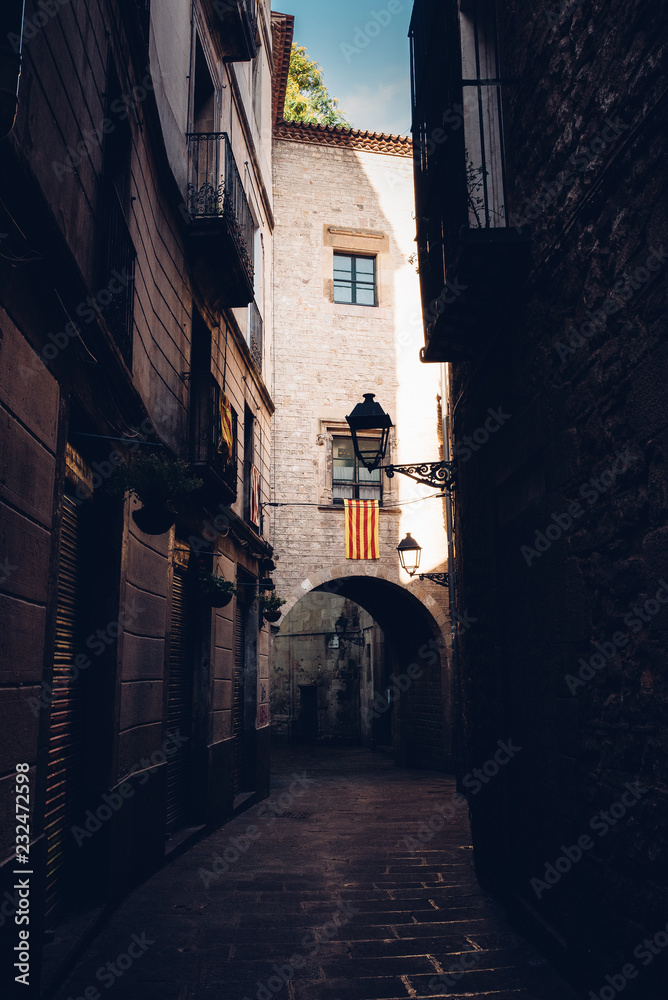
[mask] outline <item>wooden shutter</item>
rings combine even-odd
[[[70,828],[80,822],[83,809],[83,776],[85,708],[81,674],[74,678],[72,668],[76,655],[85,651],[85,606],[87,587],[83,563],[83,554],[78,505],[66,494],[63,501],[59,567],[57,583],[56,635],[55,642],[47,774],[45,831],[47,851],[45,916],[51,922],[63,909],[64,901],[71,893],[78,850]]]
[[[187,741],[168,757],[167,772],[167,832],[172,832],[187,824],[190,808],[190,738],[192,734],[193,688],[193,662],[192,635],[187,600],[185,575],[175,568],[173,578],[168,687],[167,726],[169,731],[178,731],[180,735],[188,737]]]
[[[233,747],[233,790],[235,795],[242,791],[243,785],[243,774],[244,708],[244,672],[246,639],[245,616],[245,606],[237,600],[235,622],[234,679],[232,731],[234,740]]]

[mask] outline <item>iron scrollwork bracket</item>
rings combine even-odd
[[[365,645],[365,640],[363,636],[356,635],[344,633],[343,635],[339,637],[342,642],[345,641],[361,647]]]
[[[449,575],[446,573],[427,573],[425,574],[419,574],[419,579],[422,581],[426,579],[445,587],[449,587]]]
[[[456,482],[455,462],[440,462],[428,462],[385,466],[384,470],[390,479],[397,473],[406,475],[420,483],[434,488],[451,490]]]

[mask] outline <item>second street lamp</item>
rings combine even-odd
[[[350,428],[354,451],[359,461],[370,471],[377,469],[386,453],[390,430],[393,425],[390,417],[375,400],[373,393],[364,393],[364,401],[356,405],[346,419]],[[425,462],[383,466],[384,470],[390,479],[397,473],[406,475],[420,483],[429,486],[450,491],[453,487],[455,476],[453,462]],[[367,435],[370,431],[373,435],[370,439]]]
[[[347,629],[348,621],[343,612],[335,622],[335,630],[340,641],[346,640],[356,645],[363,646],[365,641],[363,636],[347,633]]]
[[[411,533],[407,533],[406,537],[401,541],[397,547],[402,567],[412,578],[419,568],[422,548],[416,540],[412,537]]]
[[[411,533],[407,533],[406,537],[401,541],[397,547],[401,565],[411,578],[415,576],[419,568],[422,548],[417,541],[412,537]],[[426,579],[436,583],[442,586],[449,587],[449,575],[446,573],[423,573],[418,575],[418,579],[422,581]]]

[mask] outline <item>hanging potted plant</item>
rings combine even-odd
[[[282,613],[279,609],[287,602],[280,598],[275,593],[265,594],[264,593],[259,595],[259,606],[262,617],[269,622],[275,622],[279,620]]]
[[[232,582],[225,579],[212,573],[204,572],[200,572],[198,579],[198,583],[200,592],[207,602],[214,608],[221,608],[229,604],[236,592],[236,588]]]
[[[185,462],[166,458],[162,455],[141,453],[134,456],[130,465],[121,465],[115,469],[107,484],[106,490],[114,495],[135,496],[143,505],[131,515],[142,532],[153,535],[166,533],[176,521],[177,513],[175,507],[203,485],[201,480],[191,476]]]

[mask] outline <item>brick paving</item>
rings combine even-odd
[[[346,1000],[405,1000],[409,998],[466,997],[470,1000],[575,1000],[576,995],[535,951],[512,930],[499,907],[480,889],[475,879],[467,817],[461,810],[415,854],[404,844],[454,793],[453,780],[432,772],[398,769],[387,758],[360,748],[317,748],[286,749],[275,755],[271,798],[236,818],[171,862],[130,896],[104,928],[57,994],[58,1000],[111,995],[123,1000]]]

